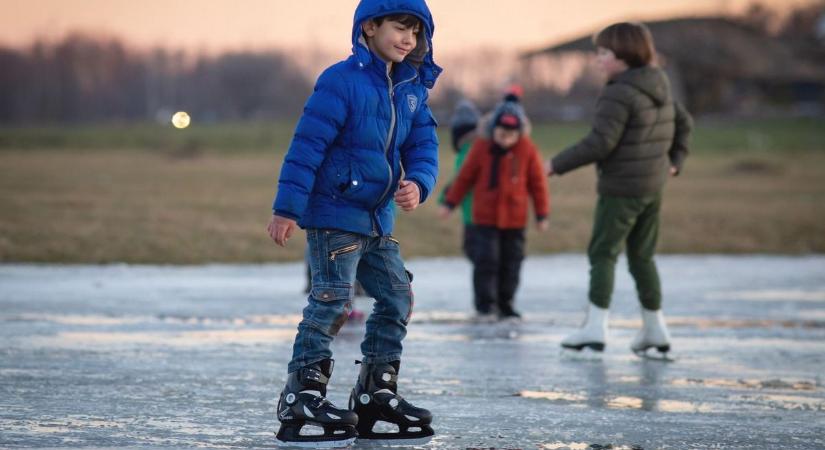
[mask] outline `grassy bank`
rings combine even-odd
[[[186,130],[183,134],[152,126],[60,129],[0,129],[0,261],[107,263],[118,261],[148,263],[253,262],[301,259],[303,248],[295,238],[288,249],[276,248],[264,231],[284,149],[288,145],[292,124],[265,126],[260,124]],[[671,180],[667,188],[660,248],[664,252],[694,253],[725,252],[807,253],[825,251],[825,131],[806,121],[775,121],[732,124],[700,124],[694,142],[694,150],[684,176]],[[532,254],[586,249],[595,201],[595,177],[592,169],[587,168],[551,180],[553,207],[550,232],[540,235],[531,230],[527,244]],[[457,216],[445,223],[436,218],[436,204],[429,202],[413,213],[400,213],[396,231],[407,257],[459,254],[460,226]],[[549,156],[587,131],[584,125],[537,126],[534,137]],[[452,171],[452,155],[443,136],[441,187]]]
[[[142,151],[185,156],[203,152],[257,153],[283,150],[290,140],[295,121],[269,122],[251,122],[205,125],[196,121],[186,130],[177,130],[167,124],[144,123],[138,124],[85,125],[73,126],[0,127],[0,150],[101,150],[105,151],[138,149]],[[752,120],[699,121],[694,138],[695,150],[700,153],[710,153],[740,151],[766,151],[775,152],[825,150],[825,130],[820,119],[812,118]],[[570,144],[587,132],[587,123],[556,123],[534,126],[534,138],[546,149],[560,149]],[[446,125],[439,128],[443,136],[448,136]]]

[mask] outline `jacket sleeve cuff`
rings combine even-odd
[[[537,213],[536,217],[536,221],[539,222],[543,221],[543,220],[547,219],[547,215],[538,215]]]
[[[425,191],[422,186],[422,184],[415,180],[411,180],[418,186],[420,194],[419,203],[423,203],[427,197],[427,193]]]
[[[554,174],[561,175],[569,171],[569,169],[566,164],[562,153],[551,159],[552,168]]]
[[[273,214],[294,220],[297,222],[297,221],[301,218],[296,215],[290,212],[283,210],[278,209],[274,209]]]
[[[419,203],[424,203],[425,201],[428,197],[428,191],[424,189],[424,184],[415,179],[411,178],[406,179],[414,183],[418,186],[420,195],[419,198]]]
[[[455,209],[456,205],[456,204],[453,203],[445,200],[443,203],[444,206],[451,210]]]
[[[671,165],[677,169],[677,175],[682,172],[682,167],[684,162],[685,156],[683,152],[679,152],[671,155],[670,159]]]

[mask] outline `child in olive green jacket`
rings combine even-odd
[[[588,348],[601,352],[606,344],[607,314],[613,289],[615,263],[625,244],[630,271],[635,281],[642,309],[643,327],[631,345],[633,352],[645,356],[648,349],[655,348],[663,358],[670,349],[670,338],[661,310],[661,286],[654,259],[659,227],[663,188],[668,175],[678,175],[688,152],[688,140],[692,125],[692,118],[679,103],[673,100],[668,79],[664,72],[652,64],[655,53],[652,37],[648,29],[641,23],[618,23],[605,28],[593,39],[597,49],[597,63],[610,78],[597,103],[596,115],[591,133],[577,143],[558,154],[547,164],[548,175],[563,174],[582,166],[596,163],[598,178],[598,198],[592,235],[588,251],[590,266],[589,310],[584,326],[561,342],[563,347],[578,350]]]

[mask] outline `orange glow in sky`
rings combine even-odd
[[[142,47],[158,46],[215,52],[229,49],[294,48],[316,47],[344,55],[349,52],[352,17],[357,1],[351,0],[148,0],[0,0],[0,45],[24,46],[35,37],[58,39],[72,30],[107,33]],[[429,0],[429,4],[436,21],[435,52],[457,52],[468,48],[495,47],[516,50],[528,50],[591,31],[617,20],[645,20],[676,16],[739,12],[748,4],[749,0],[665,0],[661,1],[607,0],[554,1],[548,0]],[[761,2],[785,5],[810,3],[804,0],[765,0]]]

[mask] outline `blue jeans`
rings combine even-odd
[[[366,332],[361,348],[364,363],[379,363],[399,360],[402,352],[402,343],[413,308],[413,297],[410,281],[401,259],[398,241],[390,236],[372,237],[337,230],[307,229],[307,234],[312,286],[293,347],[293,355],[287,369],[291,373],[303,367],[331,357],[330,344],[346,321],[352,308],[353,285],[357,277],[367,293],[375,299],[374,308],[366,323]]]

